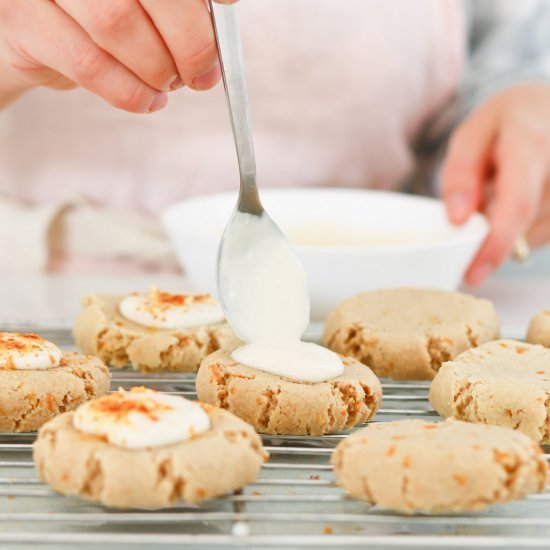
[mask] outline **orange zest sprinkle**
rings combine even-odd
[[[215,380],[217,384],[220,384],[222,382],[222,378],[219,374],[218,369],[216,364],[211,364],[209,367],[212,372],[214,379]]]
[[[47,407],[49,411],[54,412],[55,412],[56,399],[55,398],[53,394],[49,393],[48,393],[46,397],[47,401]]]
[[[385,454],[389,457],[394,455],[396,451],[396,447],[395,445],[391,445],[387,450]]]
[[[324,534],[327,535],[333,534],[333,528],[327,526],[327,527],[324,528],[323,531]]]
[[[0,349],[27,352],[38,350],[45,341],[45,340],[36,334],[24,333],[8,333],[2,332],[0,335]]]
[[[458,485],[463,486],[466,484],[467,479],[465,475],[461,474],[455,474],[457,473],[453,474],[453,478]]]
[[[194,303],[199,303],[211,300],[211,294],[175,294],[162,291],[156,288],[152,288],[146,295],[151,301],[160,306],[165,306],[164,309],[174,306],[186,307]]]
[[[98,413],[111,416],[113,422],[123,422],[127,420],[129,415],[133,413],[144,414],[150,421],[158,421],[158,413],[174,409],[170,406],[159,402],[151,398],[146,398],[138,400],[127,399],[125,390],[119,390],[119,391],[90,402],[89,406],[91,414]],[[147,389],[139,387],[132,390],[133,393],[143,393]]]

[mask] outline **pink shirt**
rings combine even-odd
[[[464,62],[464,34],[460,0],[338,0],[242,0],[240,10],[260,186],[335,186],[394,188],[412,169],[411,142],[428,117],[447,103],[458,87]],[[173,202],[192,195],[237,187],[238,172],[222,87],[206,92],[180,91],[172,93],[166,110],[149,116],[134,115],[113,109],[85,91],[58,92],[42,89],[31,92],[0,114],[0,198],[56,208],[65,205],[103,205],[114,212],[128,211],[154,215]]]

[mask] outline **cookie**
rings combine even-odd
[[[111,376],[109,370],[100,359],[71,352],[65,352],[62,357],[60,366],[46,369],[34,370],[0,369],[0,432],[29,432],[37,429],[55,416],[75,408],[86,401],[107,394],[109,390]]]
[[[435,423],[418,420],[402,420],[391,422],[374,424],[351,435],[339,444],[331,458],[337,481],[351,496],[369,501],[382,507],[406,513],[422,512],[443,513],[475,510],[525,497],[532,493],[545,491],[548,475],[548,467],[541,448],[524,435],[502,427],[473,424],[451,420]]]
[[[131,321],[120,313],[119,307],[125,296],[103,295],[88,295],[83,299],[81,311],[75,322],[73,333],[77,345],[83,352],[97,356],[113,367],[122,368],[130,364],[134,369],[146,372],[170,371],[177,372],[195,372],[205,356],[219,349],[234,349],[241,343],[225,321],[188,328],[170,329],[147,327]],[[168,295],[178,297],[183,295]]]
[[[325,323],[324,342],[327,347],[343,355],[354,357],[371,368],[379,377],[388,377],[398,380],[429,380],[433,378],[443,362],[448,361],[465,350],[499,337],[499,321],[493,305],[488,301],[457,292],[403,288],[382,290],[362,293],[342,303],[329,316]]]
[[[204,359],[197,374],[196,387],[199,400],[228,410],[250,423],[259,432],[267,434],[320,435],[346,429],[372,419],[378,410],[382,396],[381,384],[369,368],[351,358],[343,358],[345,371],[342,375],[324,382],[314,383],[295,381],[240,364],[233,360],[229,352],[218,351]]]
[[[253,481],[266,457],[259,437],[249,425],[228,412],[205,405],[211,424],[210,430],[185,441],[153,448],[127,449],[115,446],[98,437],[81,432],[73,426],[73,412],[66,413],[52,420],[41,428],[33,448],[34,461],[40,478],[61,494],[81,497],[110,507],[155,509],[170,506],[180,498],[189,503],[196,503],[219,496],[239,488]]]
[[[533,317],[530,322],[526,338],[526,341],[533,344],[540,344],[546,347],[550,347],[550,310],[544,310]]]
[[[521,431],[534,440],[543,444],[550,443],[550,350],[542,346],[522,343],[510,340],[498,340],[467,351],[457,357],[452,361],[444,364],[431,384],[429,398],[434,409],[443,417],[451,417],[460,420],[504,426]]]

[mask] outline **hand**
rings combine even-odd
[[[12,89],[18,92],[39,85],[60,89],[81,86],[100,96],[114,106],[132,112],[151,112],[162,108],[167,102],[166,92],[185,85],[198,90],[208,89],[215,85],[220,77],[216,46],[210,16],[204,0],[0,0],[0,47],[0,64],[2,81],[10,83],[11,90],[4,90],[7,97]],[[216,0],[222,3],[232,3],[237,0]]]
[[[550,85],[532,84],[511,88],[492,97],[471,114],[453,134],[443,167],[443,196],[450,221],[459,224],[464,223],[475,210],[486,212],[490,225],[490,233],[467,272],[465,281],[471,285],[477,285],[490,275],[498,266],[508,258],[518,237],[526,236],[530,246],[538,246],[550,241]]]

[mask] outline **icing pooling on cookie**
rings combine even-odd
[[[223,259],[218,277],[224,288],[224,305],[229,323],[236,334],[248,344],[232,352],[232,358],[242,364],[281,376],[308,382],[321,382],[341,375],[345,369],[341,360],[335,353],[314,344],[301,342],[301,338],[309,322],[310,306],[307,277],[299,260],[286,240],[272,237],[271,223],[267,217],[236,212],[232,221],[232,230],[226,238],[221,252]]]
[[[218,323],[224,320],[224,315],[221,306],[209,294],[173,294],[153,289],[146,294],[135,293],[123,299],[119,306],[120,313],[129,320],[138,324],[152,328],[174,330]]]
[[[129,449],[137,449],[163,446],[187,440],[210,429],[209,417],[199,404],[177,396],[164,394],[144,388],[134,388],[130,391],[121,390],[87,403],[78,408],[73,417],[73,425],[78,430],[99,437],[116,446]]]
[[[54,344],[34,334],[18,333],[0,332],[0,369],[21,370],[40,370],[59,367],[64,353]]]
[[[232,358],[239,363],[256,368],[274,374],[288,378],[313,383],[325,381],[341,375],[343,371],[343,365],[339,356],[333,352],[316,344],[303,342],[296,342],[281,346],[246,345],[239,348],[232,353]]]

